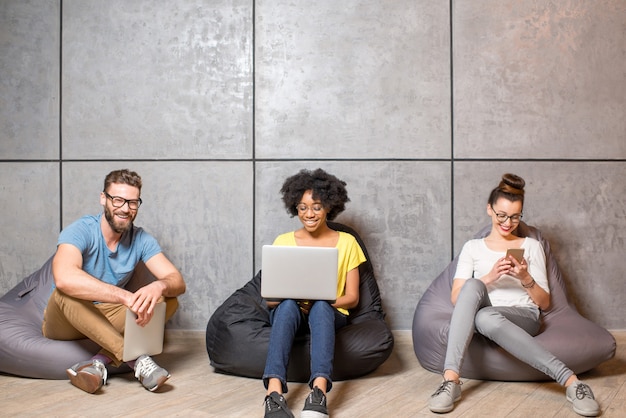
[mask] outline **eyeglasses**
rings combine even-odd
[[[106,197],[111,200],[113,207],[118,208],[122,208],[127,202],[129,209],[133,210],[137,210],[140,206],[142,202],[141,198],[135,200],[131,200],[127,199],[117,196],[112,196],[105,192],[104,193]]]
[[[504,213],[497,213],[493,207],[492,205],[491,208],[495,215],[497,222],[501,224],[506,222],[506,221],[510,219],[512,224],[513,223],[519,223],[523,215],[523,214],[519,213],[521,214],[508,215]]]
[[[306,213],[309,209],[313,211],[316,215],[324,209],[323,205],[319,204],[314,204],[314,205],[310,207],[304,204],[298,204],[300,205],[296,205],[296,208],[299,213],[302,214]]]

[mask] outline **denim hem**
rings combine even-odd
[[[272,374],[263,375],[262,379],[265,389],[269,388],[268,387],[270,377],[271,378],[276,378],[280,380],[282,388],[282,393],[287,393],[288,389],[286,380],[282,377],[277,375]]]
[[[311,389],[313,389],[313,383],[316,378],[321,377],[326,379],[327,383],[327,385],[326,392],[330,392],[332,388],[332,379],[327,374],[321,373],[316,373],[310,377],[308,384]]]

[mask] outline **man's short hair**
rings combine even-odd
[[[142,180],[140,176],[135,172],[127,169],[121,169],[112,171],[107,175],[104,181],[104,187],[103,191],[107,191],[109,186],[114,183],[117,184],[126,184],[137,188],[141,191],[142,184]]]

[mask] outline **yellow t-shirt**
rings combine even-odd
[[[336,246],[338,250],[338,268],[337,297],[345,295],[345,289],[347,274],[350,270],[356,268],[361,264],[367,260],[356,239],[350,234],[339,231],[339,239]],[[295,232],[293,231],[278,236],[274,241],[273,245],[290,246],[297,246],[295,238]],[[346,315],[349,315],[348,309],[338,308],[339,311]]]

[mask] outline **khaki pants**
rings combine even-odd
[[[88,338],[102,347],[100,353],[112,359],[113,366],[119,367],[122,363],[126,306],[120,304],[106,303],[96,303],[71,297],[55,289],[51,295],[44,313],[42,329],[43,335],[47,338],[58,340],[74,340]],[[165,298],[166,306],[166,320],[170,319],[178,308],[178,302],[176,298]]]

